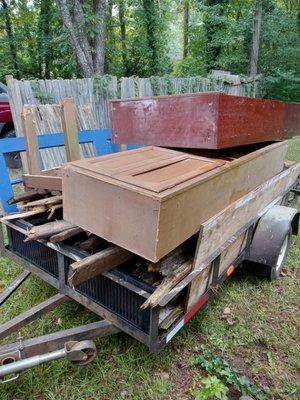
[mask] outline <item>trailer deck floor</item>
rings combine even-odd
[[[241,278],[237,277],[225,283],[217,296],[208,303],[207,307],[194,318],[165,350],[156,355],[151,355],[146,347],[123,333],[97,341],[98,349],[98,356],[95,362],[88,366],[76,369],[63,360],[25,372],[18,381],[0,387],[0,399],[5,400],[19,399],[24,400],[31,398],[41,400],[74,400],[79,398],[92,400],[119,399],[193,399],[205,372],[200,366],[191,366],[189,358],[200,354],[201,343],[210,352],[227,360],[231,366],[239,370],[239,376],[245,375],[257,384],[268,385],[274,397],[291,400],[297,398],[296,378],[299,355],[298,335],[295,317],[298,310],[299,289],[300,267],[300,236],[294,240],[287,263],[288,267],[285,276],[271,284],[246,275]],[[56,310],[22,330],[22,334],[27,337],[44,334],[97,320],[97,317],[75,302],[71,301],[62,305]],[[0,324],[54,294],[54,289],[32,275],[3,307],[0,317]],[[0,292],[20,272],[20,268],[3,257],[0,261]],[[300,137],[291,142],[289,158],[300,161]],[[225,307],[231,308],[228,319],[221,318]],[[238,399],[238,392],[231,388],[232,398]],[[12,335],[6,339],[4,343],[14,341],[17,337]]]

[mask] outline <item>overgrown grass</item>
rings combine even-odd
[[[298,282],[300,258],[300,237],[293,240],[284,277],[273,283],[262,281],[244,273],[225,283],[216,296],[203,311],[199,312],[167,348],[157,355],[151,355],[146,347],[123,333],[97,341],[98,357],[90,366],[76,368],[64,360],[59,361],[24,372],[17,381],[0,386],[0,400],[7,400],[68,400],[131,399],[135,400],[152,399],[191,399],[206,372],[200,368],[189,363],[190,357],[199,354],[201,345],[226,361],[242,375],[246,375],[251,381],[261,386],[267,385],[270,389],[269,399],[297,399],[299,395],[299,386],[297,389],[297,372],[299,372],[300,348],[298,339],[299,325],[299,310],[298,305],[300,294]],[[23,336],[28,337],[47,333],[94,321],[98,318],[73,301],[64,304],[50,314],[22,329]],[[0,324],[55,293],[54,289],[32,275],[1,309]],[[18,273],[21,268],[3,257],[0,261],[0,292]],[[290,141],[288,158],[300,161],[300,138]],[[225,307],[230,307],[230,319],[235,322],[231,326],[222,316]],[[16,335],[11,335],[5,342],[10,342],[16,340]],[[237,398],[237,393],[231,392],[231,398]]]

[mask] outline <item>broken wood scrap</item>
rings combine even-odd
[[[61,204],[57,204],[52,206],[48,209],[49,214],[47,218],[49,221],[52,218],[56,211],[63,208],[63,205]]]
[[[49,240],[53,243],[58,243],[75,236],[85,231],[82,228],[78,227],[74,227],[69,229],[68,229],[58,233],[51,236]]]
[[[112,245],[107,248],[70,265],[69,279],[68,281],[69,285],[73,287],[88,280],[123,263],[127,261],[135,256],[134,254],[124,249],[114,245]]]
[[[179,246],[158,262],[156,263],[148,263],[148,272],[159,272],[162,276],[167,276],[171,274],[181,265],[192,257],[195,250],[196,244],[193,237]]]
[[[168,330],[175,321],[183,312],[183,308],[180,306],[178,306],[170,311],[168,315],[163,319],[159,326],[159,328],[164,330]]]
[[[29,211],[24,211],[11,214],[5,216],[1,218],[1,221],[8,221],[18,219],[25,219],[35,215],[37,215],[45,212],[45,207],[41,206]]]
[[[141,306],[141,309],[145,309],[148,307],[153,307],[159,304],[160,300],[173,288],[191,271],[192,267],[192,259],[189,260],[181,265],[170,275],[163,279],[162,283],[158,287]]]
[[[79,247],[83,250],[88,251],[88,250],[92,250],[98,246],[104,243],[105,241],[105,240],[97,236],[93,236],[80,243]]]
[[[60,221],[55,221],[46,223],[42,225],[34,226],[27,232],[27,237],[24,241],[28,241],[48,238],[49,237],[53,235],[69,229],[77,227],[77,226],[64,220],[58,220]]]
[[[43,196],[43,194],[38,192],[37,190],[29,190],[31,191],[27,191],[18,195],[15,195],[8,200],[8,204],[10,205],[15,204],[21,202],[29,201],[37,199]]]
[[[62,203],[62,196],[60,195],[56,196],[47,197],[37,200],[29,202],[25,204],[24,203],[24,208],[39,206],[41,205],[50,206]]]

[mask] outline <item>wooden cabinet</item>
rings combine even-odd
[[[112,139],[114,143],[125,144],[131,144],[152,145],[177,148],[196,148],[219,149],[255,143],[287,139],[298,134],[300,130],[300,104],[269,100],[227,95],[219,92],[203,92],[203,93],[153,97],[121,100],[114,100],[110,102],[110,114],[112,130]]]
[[[152,261],[156,262],[198,231],[201,223],[283,169],[286,147],[286,143],[282,142],[262,147],[248,153],[228,154],[218,158],[212,158],[155,147],[149,147],[68,163],[63,169],[63,191],[64,219],[77,225],[105,239]]]

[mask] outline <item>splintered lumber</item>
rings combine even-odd
[[[8,200],[8,204],[15,204],[21,202],[29,201],[34,200],[41,197],[43,195],[38,192],[39,191],[34,190],[30,190],[30,191],[25,192],[18,195],[14,195],[13,197]]]
[[[44,225],[33,226],[27,233],[27,239],[24,240],[27,241],[42,239],[49,237],[55,234],[59,233],[68,229],[75,228],[76,226],[64,220],[58,220],[60,221],[55,221],[43,224]]]
[[[24,208],[26,208],[38,206],[42,205],[49,206],[55,205],[61,203],[62,203],[62,196],[60,195],[56,196],[54,196],[48,197],[30,202],[26,203],[24,206]]]
[[[84,232],[82,228],[78,227],[74,227],[69,229],[68,229],[56,234],[52,235],[49,240],[51,241],[49,242],[56,243],[61,242],[67,239],[77,235],[83,232]]]
[[[79,247],[83,250],[91,250],[98,246],[104,242],[105,242],[105,240],[101,238],[96,236],[93,236],[88,239],[80,243]]]
[[[37,207],[36,209],[28,211],[15,213],[7,215],[1,218],[2,221],[8,221],[18,219],[20,218],[25,219],[32,216],[40,214],[45,212],[45,207],[40,206],[42,207]]]
[[[140,309],[145,309],[148,307],[153,307],[159,304],[160,300],[178,283],[191,271],[192,267],[192,259],[183,264],[179,267],[170,275],[166,277],[150,297],[141,305]]]
[[[180,306],[178,306],[169,312],[169,313],[164,320],[160,323],[159,328],[164,330],[168,330],[175,321],[183,312],[183,308]]]
[[[63,205],[61,204],[56,204],[58,205],[54,205],[48,209],[49,214],[47,219],[50,220],[52,218],[56,211],[63,208]]]
[[[114,245],[112,245],[107,248],[99,252],[87,257],[80,261],[74,263],[70,265],[69,284],[73,287],[117,266],[134,257],[135,255],[126,250]]]
[[[154,266],[148,266],[148,270],[157,271],[164,276],[167,276],[171,274],[181,265],[192,256],[195,249],[196,244],[193,239],[189,239],[189,240],[185,242],[166,256],[156,264],[151,264]]]

